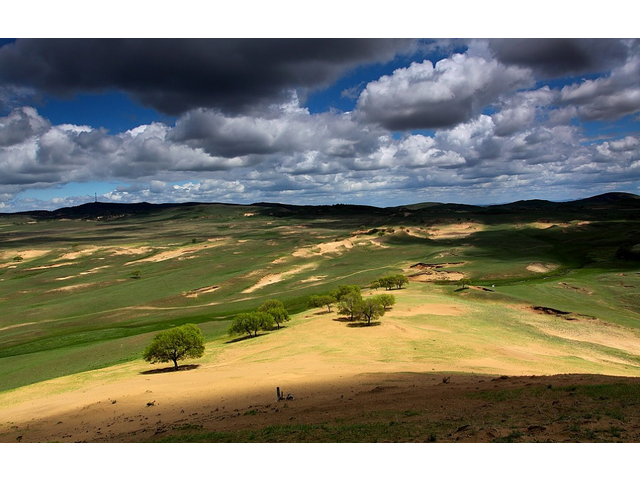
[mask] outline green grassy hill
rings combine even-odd
[[[90,204],[56,211],[0,214],[0,391],[53,378],[137,359],[155,331],[186,323],[198,323],[209,341],[222,338],[234,314],[257,308],[266,299],[279,298],[293,314],[305,310],[310,295],[326,292],[341,284],[367,285],[377,277],[400,272],[431,285],[433,293],[448,299],[475,303],[487,319],[499,312],[496,303],[544,306],[636,333],[640,323],[640,262],[631,252],[640,242],[640,198],[627,194],[609,194],[575,202],[559,203],[535,201],[488,207],[425,203],[409,207],[383,208],[349,205],[322,206],[195,204],[150,205]],[[458,273],[471,277],[472,285],[486,288],[458,290],[454,277]],[[411,265],[441,264],[432,280]]]

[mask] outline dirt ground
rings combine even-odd
[[[264,431],[265,427],[284,427],[291,436],[277,441],[318,441],[483,442],[509,441],[528,442],[640,441],[640,413],[633,402],[622,405],[619,399],[587,396],[576,386],[599,384],[640,386],[640,379],[589,375],[524,376],[517,377],[443,374],[400,373],[345,375],[291,375],[268,371],[254,372],[250,379],[222,375],[216,379],[215,366],[202,366],[177,372],[148,373],[116,385],[100,386],[32,401],[2,411],[1,442],[145,442],[188,433],[214,432],[218,434]],[[321,433],[340,427],[331,438],[300,436],[301,426],[321,426]],[[293,399],[277,401],[276,390],[278,386]],[[371,437],[365,432],[363,438],[353,433],[364,426],[374,429]],[[381,433],[375,429],[376,425],[385,426]],[[202,382],[206,376],[213,381]]]

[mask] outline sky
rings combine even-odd
[[[565,201],[617,190],[640,195],[640,41],[622,38],[512,38],[484,37],[376,38],[365,31],[363,37],[306,37],[158,38],[144,35],[91,38],[64,38],[30,35],[0,41],[0,212],[53,209],[90,202],[218,202],[233,203],[276,202],[303,205],[342,203],[393,206],[432,201],[487,205],[534,198]]]

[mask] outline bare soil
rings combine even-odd
[[[211,386],[197,382],[203,368],[191,366],[177,372],[167,369],[143,372],[134,388],[98,388],[61,396],[46,409],[34,410],[35,402],[30,407],[32,418],[4,418],[0,430],[0,442],[137,442],[158,441],[169,436],[182,442],[194,439],[204,441],[244,441],[363,442],[384,441],[417,442],[530,442],[640,441],[640,417],[637,398],[625,394],[639,391],[640,379],[589,375],[520,376],[516,377],[444,374],[398,373],[369,373],[352,376],[336,374],[318,377],[275,376],[241,388],[238,381],[216,382]],[[276,387],[280,387],[290,400],[277,401]],[[611,394],[609,388],[623,393],[622,397]],[[171,389],[170,385],[181,385],[185,388]],[[285,436],[272,437],[274,430]]]

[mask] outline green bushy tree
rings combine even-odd
[[[281,324],[290,320],[290,317],[283,303],[279,300],[271,299],[264,302],[262,306],[258,309],[258,312],[263,312],[268,314],[272,316],[274,321],[279,329]]]
[[[188,358],[199,358],[205,353],[204,338],[200,329],[195,324],[187,324],[182,326],[173,328],[159,333],[154,337],[150,345],[147,346],[143,353],[144,360],[153,363],[158,363],[173,362],[176,370],[178,369],[178,361]]]
[[[373,297],[378,303],[379,303],[386,309],[392,306],[396,303],[396,299],[394,295],[390,294],[381,294]]]
[[[235,317],[228,331],[231,334],[247,334],[251,337],[257,336],[257,332],[260,330],[268,330],[272,328],[275,322],[273,316],[265,312],[250,312],[248,313],[241,313]]]
[[[338,304],[338,310],[340,314],[349,316],[351,321],[358,320],[362,316],[363,300],[359,292],[352,292],[347,294],[342,297]]]
[[[383,305],[374,297],[372,298],[368,298],[362,301],[361,307],[361,318],[366,321],[369,326],[372,320],[376,320],[385,314],[385,309]]]

